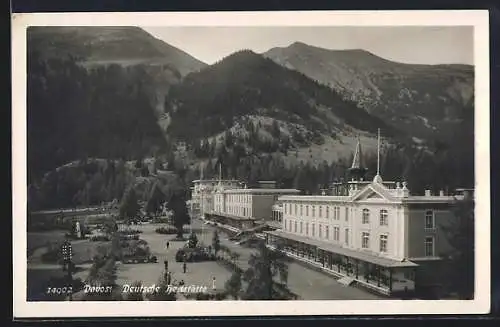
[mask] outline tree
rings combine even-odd
[[[182,193],[177,191],[172,194],[169,200],[167,206],[172,211],[173,217],[173,223],[177,231],[177,237],[182,238],[183,234],[183,226],[190,223],[190,218],[187,209],[186,203]]]
[[[177,295],[169,289],[169,286],[164,278],[162,276],[159,281],[158,283],[159,291],[157,292],[148,293],[146,296],[148,300],[153,301],[176,301],[177,299]]]
[[[449,271],[447,275],[447,279],[449,283],[450,290],[457,292],[460,299],[473,299],[474,295],[474,269],[475,265],[474,260],[474,199],[467,197],[462,200],[458,200],[454,203],[453,212],[454,219],[453,223],[442,227],[445,232],[448,243],[451,247],[451,251],[447,254]]]
[[[108,219],[104,222],[103,227],[103,229],[107,235],[112,235],[118,230],[118,226],[114,219]]]
[[[139,212],[140,208],[137,195],[133,187],[130,187],[128,191],[126,191],[122,199],[119,211],[119,214],[121,218],[129,221],[135,219]]]
[[[193,232],[192,232],[189,238],[189,248],[194,248],[196,247],[198,243],[198,239],[195,233]]]
[[[232,296],[235,300],[239,298],[242,288],[242,275],[240,270],[235,270],[237,271],[234,271],[229,280],[226,281],[225,285],[225,289],[228,294]]]
[[[215,257],[220,249],[220,240],[217,229],[215,230],[213,234],[212,241],[212,246],[214,251]]]
[[[162,204],[165,200],[165,195],[157,183],[155,183],[155,184],[151,190],[145,208],[147,213],[152,214],[156,216],[159,211],[161,210],[162,206]]]
[[[281,297],[276,288],[278,285],[274,278],[279,276],[281,288],[285,287],[288,276],[288,267],[286,261],[286,256],[279,245],[276,250],[269,249],[263,242],[259,242],[259,250],[257,254],[252,254],[248,262],[250,266],[243,274],[243,279],[249,284],[244,294],[244,299],[249,300],[263,300],[280,299]]]
[[[273,119],[273,121],[271,127],[271,134],[274,138],[279,139],[280,137],[281,132],[279,124],[277,120]]]

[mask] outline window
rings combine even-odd
[[[329,239],[329,226],[325,226],[325,238],[328,239]]]
[[[300,215],[303,215],[303,205],[300,205]]]
[[[312,235],[314,238],[315,234],[315,225],[313,222],[312,227]]]
[[[425,229],[434,229],[434,214],[432,210],[427,210],[425,214]]]
[[[322,226],[320,223],[318,228],[319,232],[319,237],[322,238]]]
[[[369,209],[363,209],[362,212],[362,224],[368,224],[369,222],[369,216],[370,214]]]
[[[304,233],[303,232],[303,222],[300,222],[300,234]]]
[[[380,235],[380,252],[384,252],[383,253],[387,252],[387,242],[388,236],[386,235]]]
[[[336,207],[334,208],[335,210],[334,219],[337,220],[341,219],[340,218],[340,207]]]
[[[312,217],[315,217],[315,207],[313,204],[312,209]]]
[[[349,230],[347,227],[345,230],[345,244],[348,245],[349,245]]]
[[[298,212],[297,208],[298,210],[298,206],[296,203],[294,206],[294,213],[296,216]]]
[[[363,232],[362,235],[362,248],[366,248],[365,249],[369,248],[369,233],[367,232]]]
[[[319,218],[322,218],[322,207],[320,204],[319,209]]]
[[[306,229],[305,234],[308,235],[309,233],[309,223],[306,222]]]
[[[387,226],[388,224],[388,211],[384,209],[381,209],[380,212],[380,225],[383,226]]]
[[[329,219],[330,218],[329,213],[329,206],[326,206],[326,210],[325,208],[326,212],[326,218]]]
[[[306,205],[306,216],[309,216],[309,207],[310,206]]]
[[[285,218],[284,222],[285,230],[287,230],[288,226],[287,228],[288,224],[287,226],[287,221]]]
[[[295,221],[294,226],[294,231],[296,234],[297,230],[297,221]]]
[[[337,241],[339,240],[339,227],[334,227],[334,240]]]
[[[349,217],[349,208],[346,207],[345,210],[345,221],[348,221]]]
[[[434,238],[432,237],[426,237],[425,240],[425,256],[429,257],[434,256]]]

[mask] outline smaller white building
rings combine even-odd
[[[267,181],[262,181],[259,188],[240,188],[232,189],[216,188],[214,195],[214,209],[211,214],[212,218],[238,228],[249,228],[253,226],[258,222],[267,222],[273,220],[273,207],[280,196],[289,195],[297,195],[301,191],[294,189],[275,189],[275,182]]]

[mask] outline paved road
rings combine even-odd
[[[290,290],[299,296],[302,300],[358,300],[383,299],[383,298],[360,289],[344,286],[328,275],[306,267],[295,262],[288,263],[289,268],[287,284]],[[251,254],[255,252],[255,249],[240,246],[229,240],[221,233],[220,237],[221,243],[229,247],[233,251],[240,253],[239,263],[244,270],[248,267],[248,260]],[[205,234],[210,234],[207,238],[210,242],[215,227],[208,225],[204,225]],[[202,222],[196,219],[193,222],[193,227],[196,231],[201,228]]]
[[[166,248],[166,242],[174,237],[174,235],[163,235],[155,233],[155,229],[164,225],[160,224],[146,224],[133,227],[142,230],[140,238],[147,241],[153,255],[157,256],[159,263],[139,264],[119,264],[117,271],[117,283],[121,285],[127,284],[131,284],[135,281],[142,281],[143,286],[157,285],[161,277],[164,273],[164,260],[168,260],[169,264],[169,270],[172,274],[173,280],[184,280],[186,285],[192,285],[202,287],[212,288],[212,278],[216,276],[216,287],[222,289],[225,282],[232,274],[227,269],[215,262],[207,262],[187,263],[187,273],[183,272],[182,263],[175,262],[175,254],[177,250],[183,246],[185,242],[170,241],[170,246],[168,250]],[[208,242],[208,236],[206,238]]]

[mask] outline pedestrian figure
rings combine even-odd
[[[187,265],[185,261],[184,260],[183,267],[183,272],[186,273],[186,271]]]
[[[215,292],[216,288],[216,279],[217,278],[213,277],[212,282],[212,288]]]
[[[169,242],[166,243],[166,248],[169,249]]]

